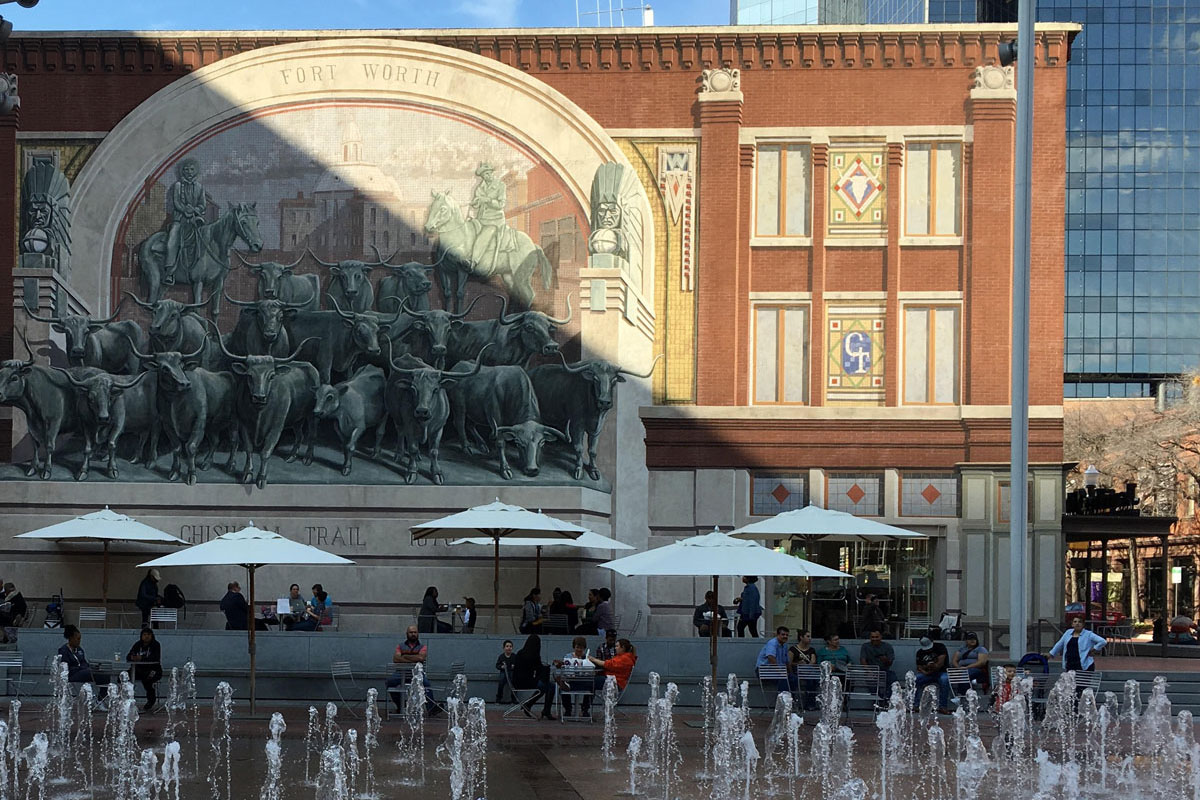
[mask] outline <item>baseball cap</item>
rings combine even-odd
[[[932,647],[932,640],[927,636],[920,638],[920,644],[921,648],[926,649]]]

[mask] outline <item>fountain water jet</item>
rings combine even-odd
[[[281,800],[282,794],[282,761],[281,738],[282,734],[287,728],[281,712],[274,712],[269,723],[270,734],[265,746],[267,773],[260,794],[260,800]]]
[[[218,799],[221,795],[218,778],[223,763],[225,772],[224,793],[226,800],[232,800],[231,771],[231,721],[233,702],[233,690],[227,682],[221,681],[216,688],[213,701],[213,720],[210,735],[210,744],[211,754],[208,775],[208,782],[214,797]]]

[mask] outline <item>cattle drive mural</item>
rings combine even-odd
[[[578,484],[609,491],[596,452],[620,382],[633,373],[605,360],[579,359],[578,270],[588,258],[587,214],[545,166],[493,134],[399,108],[352,111],[340,126],[319,125],[319,109],[300,112],[291,142],[244,125],[211,137],[161,169],[129,213],[117,251],[125,266],[115,278],[122,301],[110,316],[33,312],[17,327],[31,357],[0,363],[0,403],[18,408],[27,418],[28,441],[16,449],[28,478],[90,480],[285,483]],[[443,153],[423,142],[410,151],[368,155],[362,129],[385,121],[393,131],[414,120]],[[341,130],[341,147],[329,164],[304,159],[321,148],[302,139],[332,128]],[[27,337],[21,326],[33,323],[44,335]],[[453,197],[472,198],[465,213]],[[0,471],[4,478],[21,477],[14,467]]]

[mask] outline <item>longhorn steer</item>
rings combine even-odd
[[[139,370],[138,360],[130,350],[129,341],[141,343],[144,335],[139,325],[132,320],[114,321],[122,308],[120,304],[111,316],[102,320],[92,320],[90,316],[69,314],[55,318],[45,318],[29,313],[31,319],[48,324],[56,331],[65,335],[68,361],[71,366],[87,366],[118,374],[136,374]]]
[[[23,411],[26,417],[28,430],[34,444],[33,456],[25,472],[28,477],[38,476],[45,480],[50,479],[57,439],[61,433],[82,432],[81,417],[77,409],[75,390],[64,376],[50,367],[16,359],[0,362],[0,405],[11,405]]]
[[[327,295],[341,308],[346,308],[354,312],[370,311],[374,305],[375,292],[370,281],[370,273],[373,268],[385,264],[387,260],[382,258],[371,263],[356,259],[348,259],[335,262],[325,262],[313,255],[314,259],[330,270],[332,277]],[[376,256],[379,257],[379,252],[376,248]]]
[[[528,371],[539,403],[543,421],[555,427],[567,431],[575,454],[574,478],[579,481],[585,468],[591,480],[599,480],[600,474],[595,464],[598,439],[608,413],[613,405],[616,384],[625,381],[624,375],[648,379],[654,367],[645,374],[632,373],[604,360],[590,360],[571,364],[545,364]],[[585,460],[585,436],[587,441]]]
[[[196,483],[196,457],[201,443],[207,441],[209,448],[201,463],[201,469],[208,469],[220,432],[230,432],[230,453],[226,468],[231,468],[237,453],[233,408],[233,378],[230,373],[209,371],[197,366],[195,360],[201,353],[197,351],[192,353],[164,352],[152,354],[137,353],[147,368],[155,372],[157,380],[156,410],[162,427],[172,447],[173,459],[168,479],[176,482],[183,475],[188,484]],[[149,466],[153,468],[158,456],[155,451]]]
[[[523,365],[534,355],[552,355],[558,352],[558,346],[553,337],[558,327],[567,324],[572,318],[569,294],[567,300],[567,316],[561,320],[552,318],[541,312],[527,311],[511,315],[507,315],[507,299],[502,297],[503,306],[498,319],[466,322],[455,328],[448,344],[447,362],[476,359],[486,344],[492,344],[484,360],[485,365]]]
[[[480,373],[481,365],[476,361],[473,369],[463,372],[445,372],[431,367],[419,359],[407,355],[399,361],[392,361],[392,370],[385,395],[388,412],[398,431],[398,437],[395,461],[401,463],[401,453],[406,451],[408,458],[405,476],[406,483],[413,484],[417,477],[421,447],[428,451],[430,462],[430,475],[434,484],[442,485],[445,479],[439,463],[440,443],[449,414],[449,402],[445,386]]]
[[[317,390],[314,413],[317,419],[331,419],[343,448],[344,461],[341,470],[343,476],[351,473],[353,455],[359,439],[366,430],[374,428],[375,432],[375,442],[371,457],[378,458],[388,419],[384,402],[385,376],[380,367],[367,365],[358,369],[351,378],[334,386],[323,384]]]
[[[94,447],[107,450],[107,463],[106,474],[114,480],[120,476],[116,465],[117,445],[121,434],[128,432],[138,435],[138,443],[132,462],[137,463],[142,456],[148,466],[156,449],[159,429],[156,410],[156,382],[152,373],[142,373],[135,377],[122,379],[109,373],[89,368],[73,371],[52,367],[65,377],[76,393],[85,437],[84,455],[76,480],[86,480],[90,466],[90,458]]]
[[[259,489],[266,487],[269,461],[285,428],[294,429],[296,434],[295,446],[287,461],[294,461],[302,445],[307,444],[307,452],[302,462],[308,466],[312,463],[313,443],[312,432],[316,393],[320,380],[317,370],[310,364],[296,361],[296,354],[311,341],[306,338],[291,355],[282,359],[267,355],[240,356],[225,351],[232,371],[238,378],[235,382],[234,407],[237,418],[241,445],[247,453],[241,481],[249,484],[253,478]],[[256,449],[261,462],[255,479],[253,477],[253,454]]]
[[[273,299],[262,299],[254,301],[239,301],[225,294],[226,301],[241,309],[234,331],[229,334],[225,346],[231,352],[241,355],[272,355],[278,357],[286,356],[291,351],[289,336],[284,327],[285,320],[295,315],[297,311],[308,306],[308,302],[290,303]]]
[[[296,261],[286,265],[275,262],[266,262],[255,264],[246,261],[238,252],[234,251],[242,262],[257,278],[257,291],[258,299],[269,299],[291,304],[302,302],[304,310],[319,310],[320,302],[320,276],[312,273],[297,275],[293,273],[294,268],[300,263],[307,251]]]
[[[359,354],[378,355],[381,351],[379,340],[379,330],[386,317],[375,312],[355,313],[342,311],[336,299],[331,298],[335,307],[334,311],[299,311],[284,323],[292,342],[315,338],[318,342],[315,356],[307,359],[318,369],[322,383],[331,384],[331,375],[335,372],[341,377],[349,375]],[[393,322],[399,315],[391,317]]]
[[[464,319],[480,298],[476,297],[464,312],[456,313],[438,309],[422,311],[410,309],[406,300],[401,303],[401,313],[407,314],[410,319],[407,325],[401,328],[398,324],[391,326],[388,337],[409,346],[416,346],[422,354],[427,355],[426,361],[438,369],[444,368],[451,339],[455,333],[465,325]]]
[[[545,442],[553,439],[569,441],[565,434],[541,423],[538,401],[527,373],[518,366],[495,366],[483,368],[473,377],[459,380],[448,391],[455,427],[464,451],[471,453],[467,438],[467,424],[477,436],[485,429],[498,450],[501,475],[506,479],[512,478],[512,471],[508,463],[506,446],[509,441],[515,443],[523,457],[523,471],[530,477],[538,475],[541,451]],[[470,361],[460,361],[453,369],[457,373],[475,369],[477,365]]]
[[[427,273],[432,267],[416,262],[410,262],[397,266],[387,265],[393,272],[379,282],[377,305],[378,311],[393,313],[400,310],[403,302],[407,299],[407,308],[411,310],[425,311],[430,309],[429,295],[432,285]]]
[[[170,299],[161,299],[154,303],[146,303],[131,293],[126,292],[137,304],[151,313],[151,323],[149,329],[149,344],[151,352],[192,352],[201,347],[201,363],[214,366],[217,360],[211,350],[204,319],[196,312],[208,304],[208,300],[189,304]]]

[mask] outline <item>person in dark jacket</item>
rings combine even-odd
[[[94,683],[99,701],[98,710],[107,711],[107,699],[109,675],[94,671],[88,661],[81,645],[82,634],[79,628],[73,625],[66,625],[63,629],[63,635],[67,642],[57,650],[62,662],[68,666],[68,681],[72,683]]]
[[[151,568],[140,584],[135,602],[136,607],[141,611],[143,627],[148,624],[152,608],[162,606],[162,598],[159,591],[160,574],[157,569]]]
[[[132,665],[132,679],[141,683],[146,692],[147,699],[143,711],[149,714],[157,704],[156,684],[163,676],[160,645],[150,627],[143,627],[139,639],[131,648],[126,658]]]
[[[22,593],[18,591],[13,582],[7,582],[2,585],[4,594],[2,604],[0,604],[0,627],[16,627],[24,623],[28,614],[28,607]]]
[[[504,689],[509,688],[509,697],[513,698],[511,689],[508,685],[508,677],[513,671],[515,667],[515,656],[514,645],[511,640],[505,640],[502,645],[503,651],[497,658],[495,667],[499,674],[495,702],[499,705],[502,701]]]
[[[560,614],[567,616],[568,632],[574,633],[579,623],[578,610],[569,591],[563,590],[559,594],[552,602],[549,608],[549,613],[556,615]]]
[[[227,584],[227,592],[220,602],[219,607],[226,617],[226,630],[247,630],[248,614],[249,609],[245,597],[241,594],[239,582],[235,581]]]
[[[438,591],[436,587],[430,585],[425,591],[421,607],[418,616],[418,632],[423,633],[449,633],[453,630],[451,625],[438,619],[437,614],[445,609],[438,604]]]
[[[744,638],[748,628],[751,637],[758,638],[758,624],[763,612],[760,594],[757,584],[758,576],[744,576],[742,579],[744,587],[740,597],[735,600],[738,610],[739,619],[736,624],[736,630],[738,638]]]
[[[555,687],[550,678],[550,666],[542,663],[540,655],[540,637],[536,634],[530,634],[521,650],[515,654],[513,670],[513,686],[517,689],[537,689],[539,692],[521,705],[526,715],[532,717],[531,708],[540,697],[544,700],[541,720],[554,720],[551,710]]]

